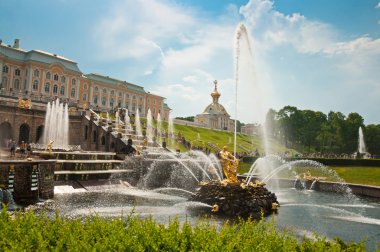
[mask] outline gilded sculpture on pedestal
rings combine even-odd
[[[222,151],[218,152],[220,157],[224,175],[225,177],[225,181],[228,183],[239,183],[239,182],[236,175],[239,162],[234,155],[231,154],[228,150],[227,146],[224,146]]]

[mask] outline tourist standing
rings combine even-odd
[[[15,141],[12,141],[11,144],[10,151],[11,157],[15,157],[16,145]]]

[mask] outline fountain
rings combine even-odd
[[[161,142],[162,134],[162,121],[160,113],[158,113],[157,120],[157,142]]]
[[[140,118],[139,110],[137,108],[136,110],[135,121],[136,133],[137,137],[142,137],[142,129],[141,125]]]
[[[148,108],[147,117],[146,134],[148,142],[152,143],[153,141],[154,134],[153,129],[153,120],[151,112],[150,108],[149,110]]]
[[[141,216],[151,216],[163,222],[174,215],[195,222],[198,215],[203,213],[220,215],[232,218],[238,216],[260,218],[261,214],[268,215],[273,212],[278,214],[272,215],[279,227],[295,227],[294,232],[301,236],[316,232],[331,238],[338,235],[345,240],[360,241],[364,237],[360,234],[371,234],[370,243],[373,247],[380,224],[380,204],[367,199],[362,199],[354,196],[347,185],[331,169],[316,162],[304,160],[298,161],[287,161],[275,155],[269,155],[270,151],[268,144],[264,141],[266,156],[258,159],[251,167],[249,173],[242,177],[237,176],[235,159],[225,148],[221,154],[222,162],[215,156],[196,151],[185,153],[173,153],[148,146],[141,156],[127,157],[117,170],[133,170],[126,176],[118,172],[111,176],[114,184],[103,184],[109,181],[79,181],[76,187],[62,188],[56,187],[55,203],[62,213],[68,216],[80,216],[95,212],[102,216],[120,216],[133,211]],[[243,52],[241,40],[248,44],[248,35],[245,27],[241,24],[236,31],[236,87],[241,84],[239,75],[241,70],[239,63]],[[146,134],[150,142],[153,138],[153,117],[148,109]],[[136,138],[142,134],[138,109],[135,116]],[[169,119],[168,134],[174,135],[172,119]],[[252,51],[249,47],[247,56],[252,56]],[[318,189],[326,189],[329,193],[317,191]],[[222,224],[225,219],[215,217]],[[318,183],[329,179],[334,182]],[[296,186],[303,190],[294,190]],[[277,210],[279,203],[282,209]],[[236,136],[234,140],[236,147]],[[296,182],[301,184],[295,186]]]
[[[358,136],[358,154],[360,155],[364,155],[368,154],[367,150],[366,149],[365,141],[364,140],[364,136],[363,132],[362,127],[359,127]]]
[[[42,144],[46,146],[53,141],[55,149],[60,149],[64,150],[69,148],[69,123],[68,108],[68,104],[60,103],[59,99],[56,99],[53,103],[48,102],[47,106],[44,131],[42,140]]]

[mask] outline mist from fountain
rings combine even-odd
[[[47,109],[45,119],[45,123],[43,135],[42,140],[42,144],[47,146],[50,141],[54,141],[53,146],[56,149],[69,149],[69,121],[68,108],[68,104],[59,103],[59,99],[57,99],[51,103],[49,102],[47,105]]]
[[[367,153],[366,146],[364,138],[364,136],[363,132],[362,127],[359,127],[358,136],[358,152],[361,154],[365,154]]]
[[[146,123],[147,121],[146,130],[146,134],[148,142],[153,142],[153,135],[154,137],[153,130],[153,120],[152,116],[151,111],[149,108],[147,114],[147,118]]]
[[[235,58],[235,89],[236,87],[235,96],[235,120],[234,143],[234,153],[236,153],[236,137],[237,125],[236,121],[238,117],[238,110],[240,103],[238,99],[238,93],[241,88],[242,92],[247,92],[243,89],[249,89],[250,96],[250,101],[254,101],[256,103],[250,104],[251,114],[253,110],[255,115],[260,115],[265,114],[267,109],[265,106],[269,95],[265,90],[263,84],[258,81],[255,70],[254,56],[248,32],[245,25],[241,23],[237,27],[235,31],[234,60]],[[271,147],[268,139],[267,130],[264,124],[262,135],[262,139],[264,147],[265,155],[269,155],[271,152]]]
[[[168,126],[168,135],[170,139],[172,145],[174,145],[175,135],[174,127],[174,123],[171,113],[169,113]]]

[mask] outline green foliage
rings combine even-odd
[[[363,117],[357,113],[350,113],[347,117],[340,112],[329,112],[327,116],[321,112],[309,110],[300,110],[295,107],[289,106],[285,106],[277,112],[272,109],[268,111],[265,122],[268,132],[271,136],[280,140],[284,143],[286,147],[292,148],[296,148],[303,152],[342,153],[353,153],[357,151],[358,143],[358,131],[359,127],[363,128],[364,134],[367,141],[367,148],[371,154],[380,154],[380,125],[369,125],[365,127]]]
[[[36,215],[32,212],[18,213],[11,217],[7,211],[3,209],[0,216],[0,226],[2,233],[0,240],[0,247],[4,251],[364,251],[364,243],[346,243],[339,239],[333,242],[317,237],[312,240],[305,238],[300,242],[291,232],[277,230],[273,222],[267,224],[262,221],[257,223],[250,220],[239,220],[234,223],[227,222],[219,228],[214,225],[208,220],[201,220],[192,226],[189,222],[180,223],[177,219],[171,220],[166,224],[160,224],[151,218],[145,219],[140,219],[135,216],[128,216],[120,218],[104,218],[94,215],[71,219],[60,217],[58,213],[54,218],[50,218],[43,214]]]

